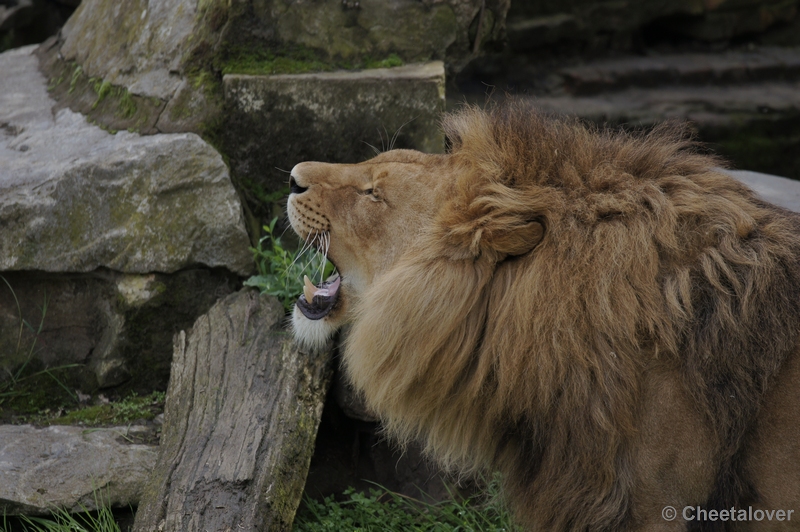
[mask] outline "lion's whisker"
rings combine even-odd
[[[324,271],[328,253],[330,245],[330,232],[325,232],[322,237],[322,241],[321,245],[322,249],[320,252],[322,256],[319,267],[319,274],[320,282],[323,282]]]
[[[417,118],[415,117],[414,117],[400,126],[395,132],[389,144],[389,150],[393,150],[396,142],[402,129],[411,122]],[[388,131],[387,133],[387,138],[388,136]]]
[[[293,266],[300,258],[313,244],[313,239],[309,242],[309,238],[313,235],[309,234],[304,241],[303,245],[296,255],[289,267]]]
[[[362,140],[362,142],[371,148],[372,148],[375,153],[376,157],[378,154],[379,156],[381,152],[378,148],[371,144],[367,142]]]

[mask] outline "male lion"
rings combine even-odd
[[[350,379],[390,432],[402,442],[417,438],[442,465],[459,471],[500,470],[505,491],[520,522],[537,531],[580,531],[797,528],[800,523],[800,338],[800,216],[759,200],[749,189],[717,170],[721,161],[699,152],[680,127],[660,126],[646,136],[593,130],[577,122],[547,118],[519,101],[485,111],[469,107],[444,119],[451,150],[443,156],[396,149],[359,164],[300,163],[293,169],[288,211],[293,229],[305,240],[325,249],[341,275],[305,290],[292,317],[297,340],[312,347],[321,345],[344,323],[351,325],[342,357]]]

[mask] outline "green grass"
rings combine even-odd
[[[352,489],[345,491],[346,500],[339,502],[328,496],[323,502],[305,499],[305,506],[298,514],[293,527],[294,532],[335,532],[347,530],[363,532],[460,532],[464,531],[479,532],[520,532],[513,522],[499,495],[499,479],[496,475],[488,485],[484,493],[474,498],[461,498],[451,493],[451,499],[438,503],[429,503],[407,497],[383,488],[370,490],[369,494],[359,493]]]
[[[244,282],[246,286],[256,287],[264,294],[276,296],[281,302],[287,311],[291,309],[296,299],[303,292],[303,276],[308,275],[313,281],[318,283],[329,276],[333,270],[332,264],[327,262],[322,255],[311,250],[305,252],[293,251],[284,248],[280,236],[275,235],[276,217],[268,225],[263,227],[265,234],[259,241],[256,248],[251,248],[255,259],[258,273]]]
[[[343,494],[347,499],[339,503],[329,496],[322,502],[306,499],[294,522],[293,531],[298,532],[515,532],[522,532],[513,522],[499,495],[499,479],[496,475],[482,494],[471,498],[462,498],[451,493],[451,499],[437,503],[428,503],[402,495],[380,487],[365,494],[349,489]],[[70,514],[63,510],[55,511],[51,517],[25,517],[15,518],[16,523],[11,527],[6,517],[0,521],[0,532],[122,532],[108,506],[103,504],[99,511]]]
[[[0,278],[5,284],[11,293],[17,308],[19,327],[15,346],[11,355],[12,360],[24,359],[24,361],[13,372],[6,367],[6,376],[0,382],[0,408],[6,402],[18,398],[21,393],[20,383],[39,376],[46,375],[54,380],[70,394],[74,396],[55,375],[54,370],[63,368],[46,369],[32,374],[26,374],[29,365],[33,358],[37,341],[42,330],[47,312],[47,296],[45,292],[42,306],[40,309],[41,313],[38,326],[34,326],[23,316],[20,303],[15,291],[7,279],[0,274]],[[34,336],[29,346],[23,345],[23,336],[26,329]]]
[[[98,511],[89,512],[84,506],[81,514],[72,514],[62,509],[56,509],[50,517],[35,517],[21,516],[13,520],[17,522],[12,525],[8,518],[4,516],[0,522],[0,532],[122,532],[120,527],[115,520],[109,505],[100,503]]]

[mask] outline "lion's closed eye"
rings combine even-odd
[[[369,198],[374,201],[383,201],[384,199],[377,188],[368,188],[360,191],[359,192],[360,195],[365,196]]]

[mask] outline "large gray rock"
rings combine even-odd
[[[119,427],[88,430],[82,427],[60,426],[38,428],[28,425],[0,425],[0,514],[6,515],[23,514],[28,515],[45,514],[57,508],[72,512],[95,509],[104,504],[120,507],[138,504],[146,481],[156,462],[157,446],[129,443],[130,437],[138,431],[137,427]]]
[[[298,162],[305,160],[348,162],[360,161],[375,155],[374,149],[412,148],[427,152],[443,152],[445,139],[438,125],[445,105],[445,76],[443,62],[436,61],[394,68],[359,71],[267,76],[225,75],[223,84],[229,126],[220,132],[222,149],[231,157],[231,168],[236,175],[269,190],[278,190],[287,185],[287,175],[278,169],[288,170]]]
[[[152,2],[145,0],[132,0],[124,2],[101,0],[85,0],[61,30],[65,40],[60,52],[66,60],[78,62],[87,75],[101,78],[114,84],[127,87],[132,93],[166,99],[171,97],[182,80],[179,74],[182,56],[187,51],[187,43],[195,27],[197,1],[171,0]]]
[[[240,203],[220,154],[195,134],[174,134],[143,137],[126,131],[111,134],[87,122],[83,116],[64,108],[55,114],[31,46],[0,54],[0,176],[0,270],[36,270],[84,273],[102,267],[129,273],[170,272],[193,265],[222,266],[243,276],[251,271],[252,261]]]
[[[800,181],[789,179],[782,177],[756,172],[740,170],[725,170],[728,174],[742,182],[750,188],[766,201],[796,212],[800,212]]]

